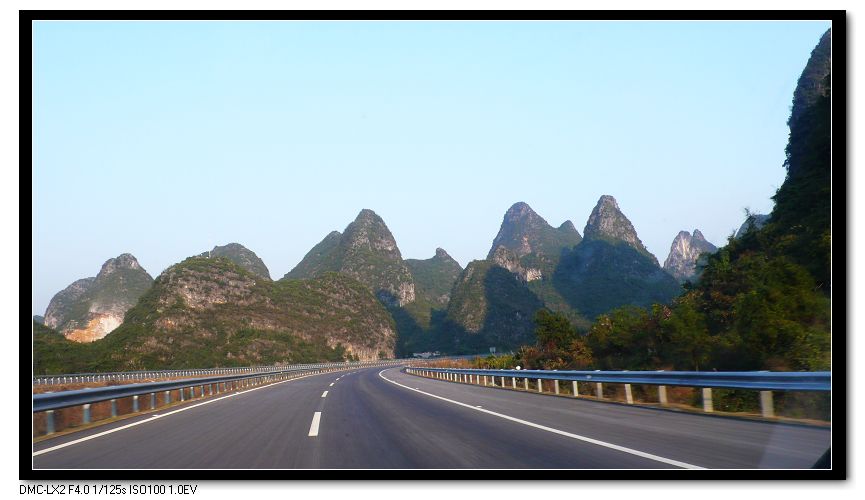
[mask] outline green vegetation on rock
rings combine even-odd
[[[600,314],[624,305],[648,306],[655,302],[666,303],[682,292],[682,288],[673,277],[659,267],[656,260],[647,258],[644,254],[625,242],[612,242],[606,239],[585,239],[582,243],[563,255],[553,278],[554,285],[571,307],[586,317],[593,319]]]
[[[252,251],[240,244],[236,243],[230,243],[223,246],[215,246],[211,251],[203,253],[199,256],[213,258],[227,258],[249,272],[269,280],[271,279],[268,269],[262,260]]]
[[[830,200],[831,170],[829,111],[830,82],[827,64],[819,59],[828,57],[828,32],[815,50],[799,84],[820,93],[796,91],[787,156],[788,175],[775,197],[776,204],[766,223],[729,239],[727,245],[705,258],[705,265],[699,278],[669,304],[660,300],[650,307],[622,306],[601,314],[585,337],[595,369],[661,369],[734,371],[741,370],[810,371],[831,369],[831,287],[829,242],[831,238]],[[779,397],[779,406],[800,405],[804,413],[827,415],[827,395],[800,397]],[[621,263],[605,260],[611,258],[638,263],[636,250],[624,245],[597,262],[597,270],[621,268]],[[573,250],[584,255],[564,258],[562,272],[568,277],[578,273],[593,246],[586,240]],[[757,400],[733,390],[725,396],[730,408],[753,408]],[[585,295],[605,296],[610,280],[600,279],[594,288],[584,289]],[[646,262],[633,268],[637,274],[650,268]],[[825,72],[813,72],[813,67],[825,68]],[[586,280],[579,280],[579,287],[586,287]]]
[[[387,311],[364,285],[344,275],[329,272],[316,279],[298,281],[290,280],[275,282],[262,279],[225,258],[191,257],[163,272],[151,288],[126,315],[124,323],[109,336],[82,347],[89,349],[84,359],[77,358],[60,367],[63,372],[156,369],[254,365],[342,360],[351,355],[361,359],[376,359],[382,352],[392,357],[395,343],[395,325]],[[56,359],[55,351],[65,344],[45,341],[36,353],[38,366],[48,366],[48,360]]]
[[[343,234],[332,232],[306,255],[302,261],[283,278],[282,280],[314,278],[326,272],[338,272],[351,277],[367,286],[387,306],[402,306],[415,300],[415,287],[411,273],[403,261],[393,236],[381,218],[371,210],[363,209],[355,220],[347,226]]]

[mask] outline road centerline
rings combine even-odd
[[[319,432],[319,428],[322,412],[315,412],[311,423],[308,435],[310,437],[317,437]]]

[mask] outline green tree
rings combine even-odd
[[[535,333],[538,345],[546,350],[554,350],[564,348],[568,346],[578,338],[578,333],[564,314],[553,312],[547,309],[539,309],[535,316]]]

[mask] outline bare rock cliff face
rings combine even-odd
[[[52,298],[46,311],[46,325],[59,331],[70,340],[81,342],[90,342],[103,338],[122,324],[125,314],[152,285],[153,279],[139,264],[132,254],[123,254],[105,262],[96,277],[78,280]]]
[[[510,250],[503,246],[499,246],[494,253],[491,259],[494,263],[506,269],[517,276],[521,281],[526,282],[542,279],[543,275],[542,269],[531,267],[524,267],[521,263],[519,257]]]
[[[68,309],[74,304],[81,302],[86,293],[91,287],[96,278],[94,277],[89,277],[75,281],[63,290],[59,292],[53,297],[48,306],[44,318],[44,324],[56,330],[60,330],[62,325],[66,323],[69,313]]]
[[[668,256],[664,263],[663,268],[681,283],[695,277],[698,258],[705,253],[713,253],[717,251],[717,247],[706,240],[700,231],[695,228],[693,235],[685,231],[681,231],[676,237],[673,242]]]

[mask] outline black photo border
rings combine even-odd
[[[381,470],[202,470],[79,470],[33,469],[32,464],[32,385],[32,312],[22,310],[22,329],[19,353],[20,412],[19,419],[19,479],[29,481],[97,482],[138,480],[149,481],[233,481],[243,479],[281,481],[310,480],[348,480],[381,481],[406,480],[497,480],[594,481],[651,480],[842,480],[847,478],[848,357],[847,320],[848,308],[847,279],[849,190],[847,170],[847,12],[842,10],[715,10],[683,11],[677,10],[587,11],[565,10],[430,10],[392,11],[370,10],[170,10],[19,10],[20,110],[19,121],[21,158],[19,166],[24,179],[32,181],[32,57],[33,23],[45,20],[201,20],[214,21],[237,20],[395,20],[572,20],[587,21],[598,20],[679,21],[702,20],[734,21],[757,20],[829,20],[832,28],[832,128],[833,251],[832,366],[833,378],[831,468],[807,470],[591,470],[584,474],[552,474],[550,469],[530,470],[514,474],[508,470],[468,469],[420,470],[415,469]],[[32,227],[32,186],[27,190],[26,182],[20,186],[22,227]],[[32,279],[27,287],[22,273],[20,290],[32,289]],[[24,213],[29,213],[31,221],[24,223]]]

